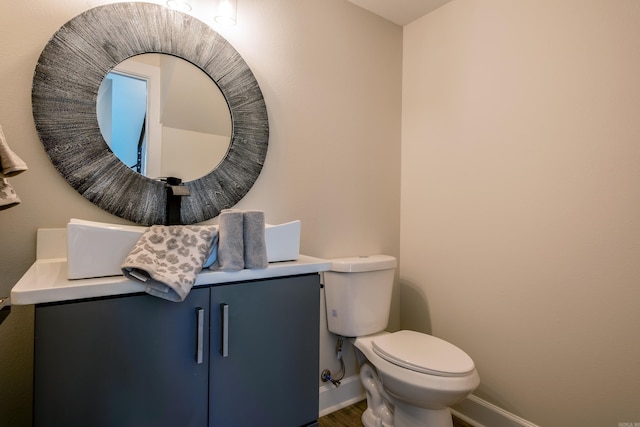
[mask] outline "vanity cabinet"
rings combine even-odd
[[[207,421],[208,359],[197,364],[196,353],[199,313],[208,314],[209,289],[193,289],[185,301],[179,304],[152,297],[145,294],[69,303],[35,306],[34,388],[34,427],[129,426],[205,426]],[[208,334],[202,334],[203,339],[208,340]]]
[[[37,305],[35,311],[34,390],[34,427],[40,427],[164,427],[233,427],[254,426],[295,427],[316,425],[318,410],[319,304],[319,276],[315,274],[301,275],[194,288],[182,303],[174,303],[144,294]]]
[[[211,287],[211,294],[210,419],[209,427],[241,427],[268,426],[278,427],[314,425],[318,415],[319,318],[320,314],[319,299],[320,286],[318,274],[294,278],[274,279]]]

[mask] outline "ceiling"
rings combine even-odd
[[[401,26],[403,26],[421,17],[452,0],[347,0],[350,2],[387,19]]]

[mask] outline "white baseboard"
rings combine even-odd
[[[537,425],[515,415],[472,394],[467,397],[464,401],[454,406],[451,410],[456,417],[476,427],[538,427]],[[341,381],[341,385],[337,388],[331,383],[321,385],[319,392],[319,416],[321,417],[356,403],[366,398],[365,392],[361,385],[359,375],[353,375]]]
[[[538,426],[503,409],[471,394],[462,402],[451,408],[453,415],[477,427],[538,427]]]
[[[319,415],[320,417],[336,411],[365,399],[366,395],[360,381],[359,375],[353,375],[342,380],[339,387],[335,386],[330,382],[321,386],[319,392]]]

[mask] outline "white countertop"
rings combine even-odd
[[[67,275],[67,263],[65,258],[38,259],[11,290],[11,305],[25,305],[74,300],[88,298],[110,296],[133,293],[144,292],[144,285],[121,276],[114,276],[88,279],[68,280]],[[291,261],[272,263],[265,269],[247,269],[235,272],[227,272],[203,270],[198,276],[194,287],[206,285],[227,283],[250,280],[254,280],[320,272],[330,270],[331,262],[323,259],[300,255],[297,261]]]

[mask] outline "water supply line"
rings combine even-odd
[[[345,374],[345,366],[344,361],[342,357],[342,353],[343,337],[338,337],[336,348],[337,357],[340,363],[340,370],[337,375],[333,377],[329,369],[324,369],[321,374],[321,379],[324,383],[330,381],[336,387],[340,387],[340,381],[344,378]]]

